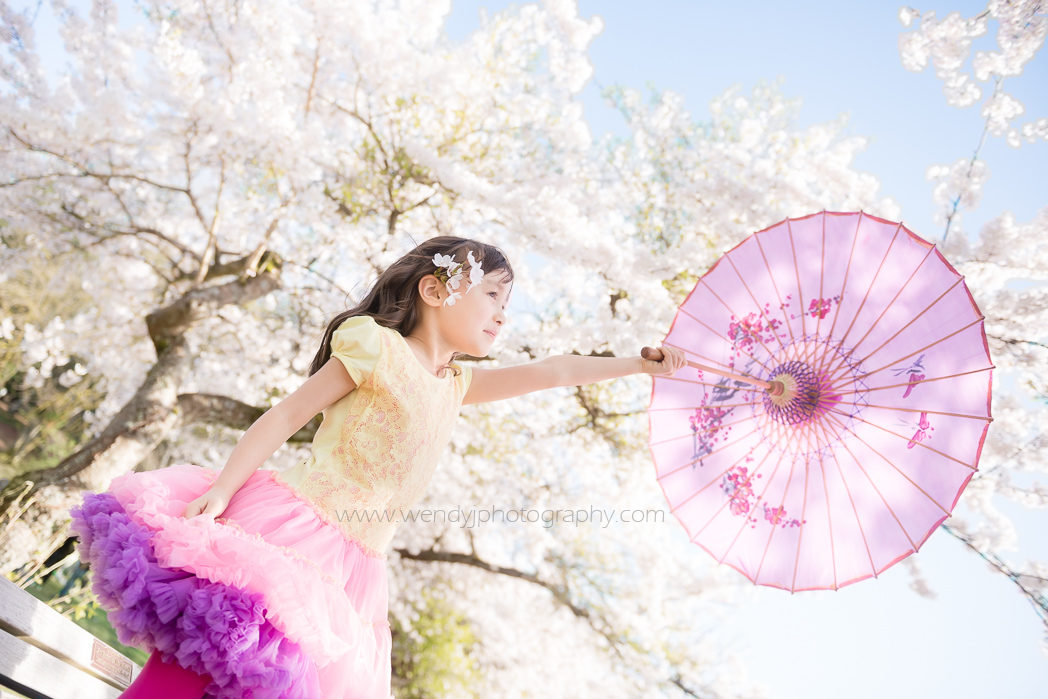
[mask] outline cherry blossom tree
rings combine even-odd
[[[931,63],[949,104],[960,109],[978,108],[985,124],[970,157],[929,167],[928,178],[935,183],[933,197],[943,229],[944,249],[968,283],[986,318],[985,327],[996,369],[993,411],[995,418],[977,474],[967,488],[959,515],[943,527],[1012,581],[1028,599],[1045,625],[1048,651],[1048,565],[1039,561],[1010,562],[1008,553],[1017,549],[1020,535],[1013,521],[1001,510],[998,497],[1027,508],[1048,507],[1048,488],[1043,479],[1048,470],[1048,441],[1044,433],[1045,409],[1048,404],[1048,292],[1048,260],[1043,242],[1048,236],[1048,204],[1029,221],[1020,223],[1010,212],[1002,212],[977,231],[964,231],[963,213],[978,206],[982,188],[991,172],[981,153],[988,138],[1004,138],[1012,147],[1041,147],[1048,138],[1048,115],[1027,115],[1025,107],[1008,89],[1020,80],[1025,66],[1043,49],[1048,30],[1048,6],[1037,0],[1006,2],[991,0],[983,11],[970,18],[954,12],[940,19],[936,14],[907,7],[900,11],[900,22],[911,30],[901,35],[898,46],[904,67],[919,72]],[[993,50],[975,50],[974,41],[988,32],[995,27]]]
[[[79,364],[59,378],[72,385],[88,376],[105,396],[87,415],[88,440],[54,466],[13,477],[3,492],[3,569],[35,570],[67,536],[67,512],[83,491],[104,489],[112,478],[133,468],[186,460],[219,467],[237,431],[300,382],[326,319],[364,291],[369,278],[418,240],[444,231],[473,235],[501,244],[516,261],[519,294],[539,313],[516,322],[494,362],[514,362],[551,352],[630,353],[662,332],[676,298],[659,280],[708,263],[721,241],[743,232],[752,203],[795,212],[828,194],[830,204],[857,205],[847,143],[835,172],[765,196],[746,181],[782,157],[812,162],[838,139],[832,124],[809,139],[792,139],[790,120],[762,121],[763,106],[735,95],[732,110],[755,113],[745,142],[732,134],[729,113],[709,148],[742,164],[754,147],[768,152],[698,197],[737,190],[745,203],[717,214],[733,223],[713,241],[652,217],[637,228],[647,168],[698,155],[642,144],[694,126],[671,98],[659,109],[635,108],[637,147],[593,144],[576,97],[591,69],[584,53],[600,22],[578,18],[573,2],[550,2],[499,13],[463,43],[451,44],[441,32],[447,3],[351,4],[316,1],[297,5],[177,2],[124,6],[98,0],[86,10],[55,1],[66,65],[51,77],[35,40],[33,13],[0,3],[4,24],[2,116],[4,283],[17,284],[19,269],[46,252],[89,300],[74,313],[29,323],[17,314],[3,333],[20,346],[26,385],[47,381],[74,356]],[[735,581],[696,565],[682,583],[670,585],[666,558],[643,538],[662,522],[599,529],[572,525],[478,528],[422,523],[405,524],[395,544],[393,614],[410,634],[414,615],[436,598],[464,613],[477,632],[483,687],[511,693],[553,680],[567,692],[622,687],[689,694],[736,693],[739,679],[709,663],[681,609],[712,625],[717,601],[734,591]],[[467,502],[496,509],[660,509],[643,450],[643,381],[557,392],[469,411],[429,503]],[[540,625],[516,603],[523,598],[548,612]],[[275,468],[300,459],[301,445],[275,457]],[[665,211],[688,197],[676,192],[658,205]],[[539,680],[528,667],[554,668]]]

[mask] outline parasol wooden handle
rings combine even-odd
[[[760,388],[774,395],[782,395],[785,386],[779,381],[768,382],[745,375],[736,374],[688,360],[687,365],[699,370],[752,385]],[[641,351],[641,357],[647,360],[661,362],[664,356],[662,350],[648,346],[644,346]]]

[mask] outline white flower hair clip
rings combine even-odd
[[[449,294],[443,305],[452,306],[463,293],[457,291],[461,284],[464,276],[464,264],[456,261],[454,256],[436,253],[433,258],[433,263],[437,268],[434,275],[445,284]],[[469,266],[468,285],[464,293],[469,293],[473,287],[482,281],[484,274],[481,264],[474,258],[473,251],[467,251],[467,261]]]

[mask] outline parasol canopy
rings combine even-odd
[[[692,363],[670,376],[655,376],[649,410],[650,446],[658,479],[671,509],[693,542],[755,583],[792,590],[837,588],[876,575],[920,548],[929,535],[947,518],[976,469],[989,424],[992,365],[979,310],[962,278],[935,247],[903,226],[864,213],[823,213],[784,221],[752,235],[722,257],[699,281],[679,308],[664,344],[682,349]]]

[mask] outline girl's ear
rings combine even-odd
[[[424,276],[419,280],[418,285],[419,296],[422,302],[431,307],[439,307],[443,305],[443,301],[447,294],[447,290],[444,283],[439,280],[435,275],[430,274]]]

